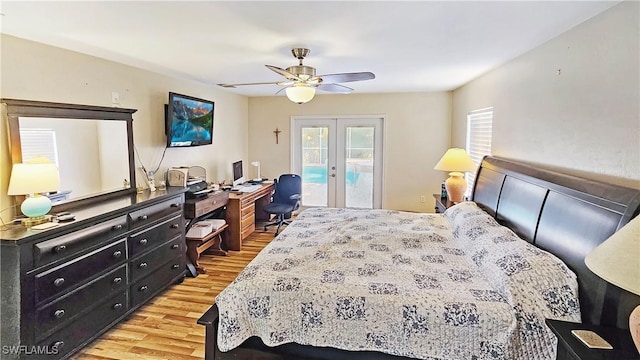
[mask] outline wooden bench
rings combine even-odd
[[[192,238],[188,237],[186,238],[187,246],[187,255],[194,266],[195,266],[198,273],[202,274],[206,273],[206,269],[199,265],[199,258],[201,253],[208,249],[213,255],[226,256],[228,252],[221,248],[222,238],[222,233],[228,228],[228,224],[224,224],[224,225],[202,238]]]

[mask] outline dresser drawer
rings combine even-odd
[[[128,311],[126,291],[118,295],[106,301],[98,306],[92,311],[66,326],[38,344],[40,346],[46,346],[49,350],[56,349],[58,354],[49,358],[59,358],[87,342],[92,337],[111,324]]]
[[[130,291],[130,307],[136,307],[155,295],[158,292],[167,286],[171,281],[184,275],[185,270],[185,258],[183,253],[182,255],[164,264],[152,274],[144,278],[132,285]]]
[[[129,213],[132,229],[138,228],[152,223],[155,221],[160,219],[173,213],[182,214],[183,208],[183,202],[182,197],[176,197],[157,204],[149,206],[139,210]]]
[[[241,230],[241,239],[243,240],[245,239],[255,231],[255,224],[252,220],[252,222],[246,225],[246,227],[243,227]]]
[[[162,245],[155,250],[131,261],[129,265],[129,273],[133,282],[154,271],[160,266],[168,261],[181,255],[186,252],[184,239],[179,235]]]
[[[110,239],[119,237],[127,232],[127,217],[124,215],[87,228],[72,233],[39,243],[34,245],[34,267],[61,260],[73,255],[89,249],[101,243]]]
[[[256,226],[254,223],[250,223],[252,224],[250,225],[245,228],[243,228],[240,234],[240,239],[244,240],[245,239],[255,231],[256,231]]]
[[[255,195],[254,197],[253,194],[242,198],[240,202],[240,207],[243,211],[248,207],[254,204],[255,200]]]
[[[251,204],[241,209],[241,219],[243,219],[251,215],[254,215],[255,213],[255,203],[251,203]]]
[[[181,214],[167,221],[145,230],[131,235],[128,240],[129,258],[133,257],[155,247],[159,244],[171,238],[184,232],[184,221]]]
[[[60,293],[69,291],[73,287],[102,272],[125,261],[126,259],[126,238],[115,243],[97,250],[45,272],[35,275],[35,293],[36,303],[40,303],[44,300]]]
[[[185,203],[185,217],[192,219],[201,216],[224,206],[228,203],[229,192],[225,191],[222,191],[211,194],[205,199],[189,200]]]
[[[75,318],[84,311],[91,308],[102,300],[118,293],[126,291],[127,285],[127,268],[125,264],[104,275],[92,282],[72,292],[59,300],[47,305],[36,311],[36,342],[48,336],[51,332]]]
[[[244,212],[244,210],[242,211],[242,215],[240,218],[240,228],[242,229],[249,224],[254,223],[256,219],[256,213],[252,210],[255,208],[254,206],[250,207],[251,211]]]

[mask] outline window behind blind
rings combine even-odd
[[[45,157],[58,166],[58,158],[55,131],[51,129],[37,128],[20,128],[20,138],[22,154],[22,161],[23,163],[35,157]]]
[[[479,166],[482,159],[485,155],[491,155],[492,137],[493,107],[470,111],[467,116],[467,125],[466,150],[474,162]],[[465,176],[468,185],[467,196],[469,196],[473,188],[475,177],[475,173],[468,172]]]

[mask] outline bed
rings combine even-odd
[[[542,358],[554,358],[555,340],[544,326],[544,317],[624,327],[632,309],[640,303],[640,298],[603,281],[589,271],[584,264],[584,256],[638,213],[640,206],[640,191],[565,175],[504,159],[487,156],[478,170],[472,202],[457,205],[442,215],[412,214],[386,210],[309,209],[259,254],[198,321],[206,327],[206,359],[214,359],[222,350],[240,353],[249,348],[282,355],[286,358],[355,359]]]

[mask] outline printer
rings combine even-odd
[[[185,195],[187,199],[196,199],[200,198],[205,197],[214,190],[208,188],[208,184],[204,181],[199,181],[199,182],[188,185]]]

